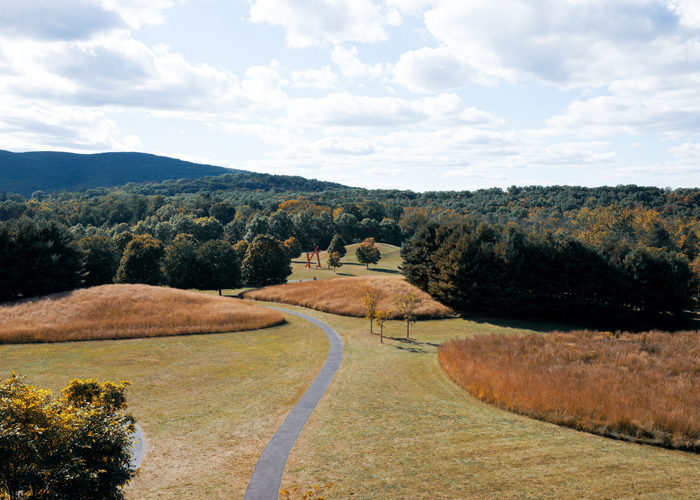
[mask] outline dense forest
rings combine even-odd
[[[218,255],[224,255],[229,247],[239,267],[257,260],[248,252],[256,238],[268,234],[272,239],[257,242],[254,248],[266,248],[277,260],[286,247],[287,258],[317,245],[324,250],[337,233],[347,244],[369,238],[404,247],[404,272],[410,280],[463,313],[510,311],[514,313],[586,317],[590,313],[619,318],[635,313],[651,316],[684,314],[697,306],[697,277],[700,270],[700,189],[667,189],[633,186],[591,188],[560,186],[417,193],[409,191],[361,189],[297,177],[237,172],[203,178],[144,183],[51,194],[36,191],[29,199],[17,194],[3,194],[0,200],[0,237],[13,243],[5,249],[25,247],[20,234],[60,234],[61,245],[75,248],[82,255],[81,282],[85,284],[118,281],[132,282],[142,273],[149,282],[183,287],[204,286],[195,279],[216,242]],[[158,271],[150,274],[143,270],[127,276],[123,269],[130,255],[149,254]],[[245,272],[233,269],[226,284],[206,284],[214,289],[247,282],[267,283],[268,277],[246,278]],[[29,296],[33,292],[27,287],[3,295],[7,299]],[[284,281],[283,270],[272,281]],[[11,255],[2,255],[3,262],[11,262]],[[272,240],[282,245],[273,250]]]

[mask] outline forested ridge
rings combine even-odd
[[[103,186],[116,186],[131,182],[160,181],[167,179],[194,178],[209,175],[219,175],[236,170],[216,166],[193,163],[172,158],[137,152],[125,152],[86,154],[79,154],[63,152],[41,151],[18,153],[0,150],[0,192],[15,193],[30,196],[34,191],[54,192],[65,190],[75,190]]]
[[[700,189],[668,189],[630,185],[592,188],[561,186],[416,193],[412,191],[359,189],[298,177],[238,172],[217,176],[144,183],[51,194],[35,193],[29,199],[17,194],[4,194],[0,200],[1,237],[9,241],[32,224],[48,233],[62,230],[83,255],[80,281],[85,284],[116,281],[143,281],[181,287],[204,286],[218,288],[250,283],[282,282],[289,271],[281,260],[317,246],[325,250],[336,234],[349,244],[370,237],[382,242],[404,246],[404,273],[412,282],[464,313],[509,311],[529,315],[587,316],[591,313],[618,318],[643,312],[647,316],[682,315],[695,308],[700,260]],[[228,283],[211,284],[193,278],[204,273],[205,255],[227,255],[233,262]],[[252,263],[261,261],[249,249],[264,249],[279,264],[275,277],[253,276]],[[445,292],[451,288],[465,294],[479,261],[490,290],[474,287],[472,299]],[[124,270],[132,256],[150,257],[154,272]],[[570,283],[584,283],[586,275],[602,289],[583,293]],[[426,234],[436,231],[452,236],[423,246]],[[5,299],[25,297],[32,293],[24,286],[21,291],[3,294]],[[413,275],[433,272],[422,284]],[[265,234],[273,238],[250,245]],[[618,295],[600,295],[613,288]]]

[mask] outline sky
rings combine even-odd
[[[466,190],[517,185],[651,185],[673,187],[700,187],[700,0],[44,0],[0,0],[0,148],[17,152],[43,150],[80,152],[139,151],[204,163],[275,174],[297,175],[362,187],[425,190]]]

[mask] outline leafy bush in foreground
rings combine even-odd
[[[124,498],[121,489],[135,474],[130,465],[131,434],[134,430],[134,418],[130,415],[117,413],[127,407],[125,392],[128,383],[99,383],[94,380],[72,380],[57,399],[51,399],[50,392],[25,384],[13,373],[8,380],[0,381],[0,465],[0,493],[8,495],[12,500],[20,498],[61,498],[116,499]]]

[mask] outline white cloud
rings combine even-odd
[[[344,77],[351,79],[367,78],[376,79],[380,79],[384,75],[389,72],[389,66],[385,64],[379,64],[371,65],[363,63],[358,56],[358,49],[354,46],[349,49],[339,45],[334,47],[331,57],[333,61],[339,68]]]
[[[438,92],[457,88],[467,84],[473,76],[473,72],[465,60],[452,50],[446,47],[434,48],[424,47],[418,50],[403,53],[394,68],[393,80],[414,92]]]
[[[287,83],[279,74],[276,69],[278,65],[274,62],[269,66],[255,66],[251,67],[246,70],[246,79],[241,82],[241,86],[247,98],[260,105],[267,108],[281,108],[286,104],[287,96],[283,89]]]
[[[0,57],[15,70],[0,76],[0,89],[18,95],[86,106],[120,106],[157,109],[195,109],[203,111],[223,103],[241,106],[244,100],[233,76],[205,64],[193,65],[164,45],[151,48],[142,43],[119,34],[81,42],[60,42],[46,43],[31,41],[17,41],[0,38],[2,52]]]
[[[347,92],[330,94],[320,98],[302,98],[291,100],[288,109],[288,116],[292,125],[313,124],[325,126],[352,127],[375,127],[408,126],[429,122],[436,125],[449,126],[458,126],[470,124],[479,124],[487,127],[500,123],[496,117],[484,111],[465,106],[461,99],[455,94],[443,94],[411,100],[395,97],[358,96]]]
[[[4,0],[0,9],[0,32],[6,36],[51,40],[70,40],[87,39],[100,32],[121,28],[125,25],[122,17],[115,11],[107,10],[95,2],[88,0],[68,0],[59,2],[54,0]]]
[[[336,136],[326,137],[314,143],[313,147],[319,151],[325,153],[359,155],[365,155],[373,153],[377,150],[370,139],[366,137]]]
[[[484,81],[491,79],[536,79],[567,87],[600,87],[613,80],[642,76],[672,65],[679,66],[690,61],[686,59],[690,54],[697,68],[698,32],[679,24],[678,12],[661,0],[622,0],[614,2],[603,0],[545,0],[535,3],[528,0],[493,0],[489,2],[453,2],[442,0],[425,13],[426,28],[443,44],[460,55]]]
[[[9,100],[0,98],[0,149],[20,151],[29,150],[52,150],[56,149],[72,151],[137,150],[141,148],[140,140],[135,136],[122,133],[114,122],[101,111],[70,106],[55,106],[47,107],[41,103],[31,100],[17,99]]]
[[[337,75],[328,67],[326,66],[319,70],[302,70],[292,71],[291,76],[294,87],[303,88],[330,89],[335,88],[338,80]]]
[[[598,96],[587,99],[573,101],[568,107],[565,113],[551,118],[546,122],[548,126],[561,133],[572,133],[582,136],[590,136],[654,134],[679,135],[700,133],[700,74],[696,77],[680,78],[673,80],[662,78],[648,78],[613,82],[609,87],[610,95]]]
[[[376,42],[385,40],[387,36],[384,27],[387,23],[397,21],[392,17],[388,18],[382,13],[381,9],[370,0],[255,0],[250,9],[250,21],[258,23],[265,23],[283,27],[286,31],[287,44],[291,47],[305,47],[314,45],[337,44],[345,41]]]

